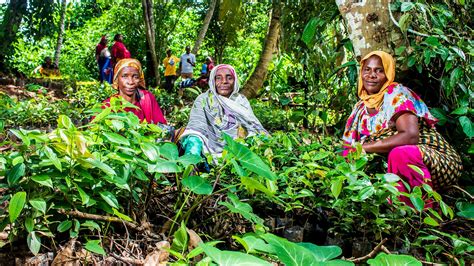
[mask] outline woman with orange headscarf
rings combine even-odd
[[[141,121],[147,121],[148,123],[159,124],[168,124],[153,94],[145,89],[145,83],[144,76],[140,62],[135,59],[123,59],[118,62],[114,68],[113,87],[118,90],[118,93],[103,101],[105,106],[110,106],[110,99],[113,97],[121,97],[139,108],[125,108],[125,111],[134,113]]]
[[[364,151],[370,153],[388,154],[388,172],[396,174],[412,188],[426,183],[436,189],[445,188],[455,182],[462,170],[461,159],[454,149],[447,143],[434,127],[438,120],[432,116],[424,102],[411,90],[395,82],[395,61],[391,55],[382,51],[374,51],[365,56],[361,61],[361,66],[358,85],[358,95],[360,100],[355,106],[346,124],[343,138],[345,145],[343,156],[354,150],[354,142],[360,142]],[[400,192],[408,191],[401,180],[397,187]],[[404,196],[399,198],[411,206],[410,200]]]

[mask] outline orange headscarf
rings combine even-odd
[[[383,51],[373,51],[368,54],[361,60],[360,65],[360,71],[358,81],[358,96],[364,103],[368,108],[374,108],[378,109],[382,105],[384,97],[385,92],[387,91],[387,87],[394,82],[395,74],[395,61],[391,55]],[[382,87],[379,92],[375,94],[369,95],[363,86],[362,75],[365,61],[373,55],[379,56],[381,58],[387,80]]]
[[[137,69],[139,73],[140,79],[139,86],[143,88],[144,89],[146,88],[145,84],[144,75],[141,64],[138,60],[130,58],[125,58],[127,59],[122,59],[117,62],[114,69],[114,74],[112,87],[118,90],[118,77],[121,70],[125,67],[132,67]]]

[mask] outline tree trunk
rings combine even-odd
[[[207,31],[215,9],[217,2],[217,0],[211,0],[210,5],[203,23],[192,51],[193,54],[197,54],[198,51],[203,41]]]
[[[12,43],[16,40],[16,36],[20,26],[23,16],[26,12],[27,6],[27,0],[10,0],[10,1],[6,10],[3,17],[3,21],[1,27],[0,37],[2,41],[0,43],[0,66],[3,72],[6,65],[5,59],[10,53],[12,49],[11,48]]]
[[[256,67],[254,71],[244,86],[242,93],[248,98],[253,98],[257,96],[260,89],[262,87],[268,71],[268,66],[271,61],[273,56],[273,52],[275,51],[277,44],[281,26],[280,23],[280,15],[281,11],[277,1],[273,1],[272,15],[263,50],[259,60]]]
[[[61,7],[61,15],[59,25],[59,29],[57,43],[54,60],[54,62],[59,68],[59,63],[61,50],[64,36],[65,26],[65,21],[66,9],[67,5],[66,0],[62,0]]]
[[[391,0],[367,0],[363,1],[343,0],[335,0],[340,12],[344,19],[348,30],[350,40],[351,39],[356,57],[359,59],[368,53],[375,50],[382,50],[393,54],[393,52],[390,46],[391,41],[395,41],[400,38],[400,34],[392,34],[394,28],[389,16],[388,6]]]
[[[144,14],[144,18],[146,31],[146,35],[148,46],[150,52],[153,68],[153,72],[155,77],[156,85],[160,84],[161,80],[160,79],[160,74],[158,68],[158,61],[156,53],[155,44],[155,30],[153,12],[153,0],[142,0],[142,5]]]

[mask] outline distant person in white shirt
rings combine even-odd
[[[196,63],[195,55],[190,52],[190,47],[186,45],[186,53],[183,54],[180,59],[180,71],[182,79],[194,78],[193,77],[193,69]]]

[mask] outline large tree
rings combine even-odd
[[[61,15],[59,23],[59,29],[57,43],[54,60],[54,62],[58,67],[59,65],[60,55],[64,37],[65,25],[65,18],[67,5],[66,0],[62,0],[61,7]]]
[[[209,26],[211,20],[213,16],[214,12],[217,2],[217,0],[211,0],[210,3],[209,8],[207,12],[204,20],[198,35],[194,46],[191,53],[195,54],[197,53],[203,41]]]
[[[17,34],[23,17],[26,13],[27,9],[27,0],[10,0],[7,8],[4,14],[3,21],[0,30],[0,37],[2,41],[0,43],[0,65],[1,69],[5,69],[6,64],[5,63],[6,58],[12,50],[11,48],[12,44],[16,39]]]
[[[254,71],[244,86],[243,91],[244,95],[249,98],[253,98],[257,96],[259,91],[262,87],[268,71],[268,66],[271,61],[273,57],[273,54],[277,46],[281,26],[280,23],[280,17],[281,13],[279,1],[273,1],[271,15],[271,19],[266,37],[264,46],[259,60]]]
[[[155,26],[153,12],[153,4],[152,0],[142,0],[143,13],[144,17],[146,32],[146,37],[149,51],[148,55],[150,55],[152,63],[153,71],[155,78],[156,85],[160,84],[160,74],[158,68],[158,61],[156,53],[155,44]]]
[[[349,35],[354,49],[355,55],[359,58],[374,50],[381,50],[389,52],[392,52],[391,43],[393,37],[398,38],[396,34],[392,34],[393,24],[390,20],[389,7],[390,0],[368,0],[364,1],[342,0],[338,0],[336,3],[345,21]]]

